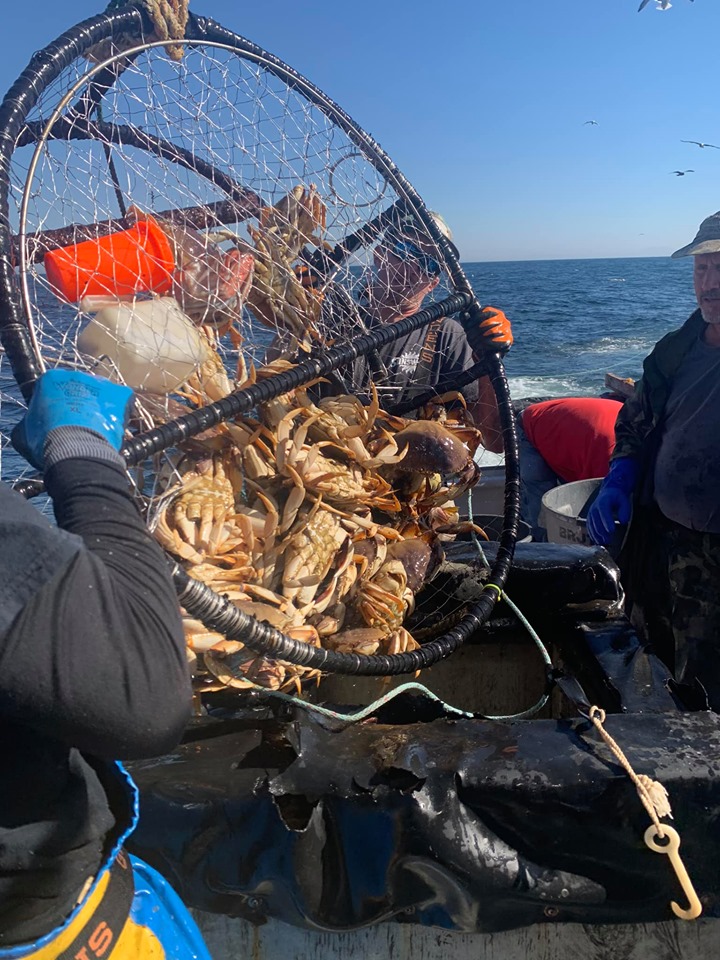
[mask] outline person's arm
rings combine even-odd
[[[82,538],[84,545],[44,583],[17,616],[0,644],[3,714],[99,757],[122,758],[157,755],[177,745],[189,717],[191,689],[179,608],[166,562],[158,545],[150,537],[128,491],[123,466],[91,460],[66,460],[47,472],[46,481],[60,526]]]
[[[48,432],[42,446],[48,492],[52,495],[60,531],[46,524],[39,533],[37,520],[25,512],[33,509],[19,499],[15,509],[3,502],[5,516],[15,510],[16,522],[26,526],[30,545],[24,561],[26,579],[34,577],[37,587],[0,634],[0,714],[92,754],[107,758],[149,756],[164,752],[177,744],[189,716],[190,686],[179,608],[164,555],[147,531],[130,495],[122,458],[102,436],[88,429],[67,426]],[[48,548],[60,541],[64,543],[54,566],[47,567]],[[0,576],[12,568],[13,558],[0,546]]]
[[[631,516],[633,498],[640,481],[645,441],[653,426],[654,421],[644,378],[636,382],[634,394],[625,401],[618,414],[615,425],[615,443],[610,462],[610,468],[601,485],[598,493],[587,514],[587,531],[592,543],[607,545],[611,543],[616,533],[616,523],[627,524]]]
[[[489,376],[483,376],[477,381],[478,397],[474,402],[468,404],[468,409],[477,427],[481,430],[483,437],[483,444],[488,451],[495,453],[504,453],[504,446],[498,408],[494,390]]]
[[[460,328],[464,352],[459,364],[463,370],[474,364],[487,352],[499,352],[503,355],[509,350],[514,341],[511,324],[503,312],[491,306],[485,306],[480,312],[479,321],[471,321],[469,317],[465,318]],[[498,408],[494,390],[489,376],[482,376],[476,383],[476,394],[468,403],[468,409],[476,424],[483,434],[483,444],[488,451],[495,453],[504,453],[504,446]]]
[[[647,437],[653,426],[653,415],[647,392],[646,382],[642,378],[636,382],[634,393],[625,402],[619,412],[615,426],[615,445],[612,455],[612,460],[628,457],[640,457]]]
[[[491,452],[502,453],[504,448],[499,416],[495,394],[489,376],[484,375],[462,390],[467,402],[467,409],[476,427],[481,431],[483,446]],[[452,392],[460,374],[477,363],[477,358],[468,345],[459,327],[456,335],[448,340],[444,338],[439,341],[438,352],[441,371],[436,387],[438,394]],[[448,325],[454,323],[449,320]]]
[[[635,384],[634,392],[626,401],[617,418],[615,432],[616,442],[612,460],[628,456],[645,459],[646,439],[660,424],[673,379],[681,362],[687,351],[703,333],[707,326],[700,310],[696,310],[680,328],[665,335],[643,361],[643,375]]]

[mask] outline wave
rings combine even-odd
[[[597,391],[594,384],[588,382],[587,374],[583,372],[578,376],[559,376],[555,375],[539,376],[528,376],[508,377],[508,382],[511,398],[518,399],[533,397],[588,396],[595,395]]]
[[[605,354],[609,353],[618,354],[641,352],[645,355],[652,347],[655,340],[645,337],[637,337],[612,336],[608,337],[602,337],[588,344],[585,350],[590,353]]]

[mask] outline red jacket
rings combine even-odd
[[[605,476],[609,468],[609,461],[615,442],[615,421],[622,406],[621,402],[609,399],[587,397],[583,398],[560,398],[529,405],[522,413],[522,425],[527,438],[538,451],[550,467],[563,481],[568,482]]]

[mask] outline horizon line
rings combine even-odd
[[[613,260],[646,259],[671,260],[671,255],[661,255],[647,256],[632,255],[634,256],[616,257],[537,257],[517,259],[478,260],[460,259],[460,265],[467,264],[506,263],[547,262],[570,262],[592,260]]]

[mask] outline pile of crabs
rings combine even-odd
[[[472,457],[482,437],[460,412],[449,418],[444,407],[434,408],[437,418],[410,421],[382,412],[375,397],[369,405],[350,395],[313,400],[305,387],[258,406],[255,417],[240,417],[213,430],[211,435],[188,443],[186,451],[175,456],[160,507],[153,520],[154,534],[165,549],[182,561],[189,575],[202,581],[246,612],[297,640],[337,651],[367,654],[403,652],[419,646],[402,623],[414,609],[415,597],[442,560],[442,541],[461,529],[454,500],[476,482],[480,473]],[[219,684],[237,687],[300,688],[301,681],[319,676],[315,670],[265,658],[185,617],[187,644],[200,675],[207,671]],[[259,378],[274,373],[279,363],[257,370]]]
[[[238,417],[182,445],[157,472],[155,493],[148,514],[149,526],[163,547],[182,562],[189,573],[254,617],[297,640],[341,652],[392,654],[419,646],[404,625],[419,592],[442,560],[442,542],[458,530],[458,511],[453,501],[477,481],[479,473],[473,457],[482,437],[467,415],[460,395],[454,397],[452,414],[440,403],[425,411],[424,419],[408,420],[383,412],[374,393],[367,403],[347,395],[314,400],[313,383],[258,406],[252,416]],[[236,325],[243,306],[264,324],[289,336],[292,354],[317,339],[316,325],[323,293],[302,288],[295,269],[302,248],[323,243],[326,211],[313,187],[296,187],[274,207],[265,208],[249,233],[253,245],[237,242],[233,260],[192,231],[174,232],[182,306],[201,331],[207,345],[206,360],[165,405],[166,416],[196,408],[292,366],[286,358],[249,372],[243,359],[241,332]],[[315,670],[258,656],[239,642],[226,640],[187,615],[184,622],[190,657],[206,685],[300,689],[301,683],[318,676]],[[236,299],[208,315],[196,306],[217,301],[239,252],[253,262]],[[232,380],[219,353],[226,333],[237,351],[238,363]],[[152,421],[159,422],[149,402],[144,406]]]

